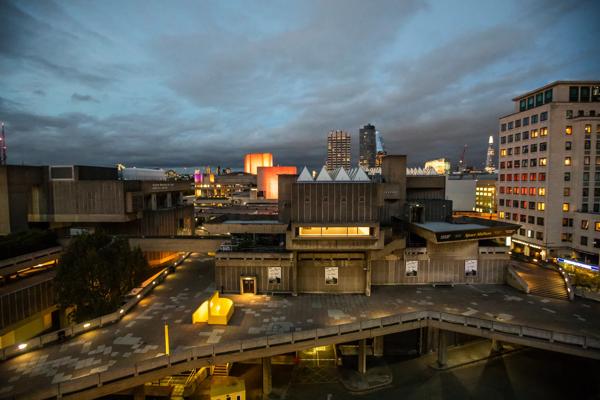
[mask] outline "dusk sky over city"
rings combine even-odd
[[[555,80],[598,78],[600,55],[598,50],[600,1],[567,1],[438,2],[412,1],[192,2],[124,1],[68,2],[36,1],[0,1],[0,119],[6,123],[9,162],[16,164],[77,164],[147,166],[188,166],[217,165],[241,168],[244,152],[273,152],[276,164],[319,167],[325,163],[327,131],[340,128],[353,134],[353,164],[357,163],[358,128],[370,122],[382,133],[388,153],[409,155],[409,166],[437,157],[459,158],[463,145],[468,143],[467,164],[482,166],[489,135],[496,136],[499,117],[512,112],[510,98]]]

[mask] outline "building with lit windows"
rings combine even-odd
[[[368,124],[359,129],[359,166],[366,170],[376,167],[377,155],[377,134],[375,126],[371,124]]]
[[[250,174],[257,175],[257,167],[269,167],[273,166],[273,155],[270,153],[252,153],[250,154],[246,154],[244,158],[244,172]]]
[[[327,140],[327,153],[326,168],[329,170],[340,168],[350,169],[351,163],[351,138],[350,134],[344,131],[330,131]]]
[[[548,258],[563,257],[598,266],[598,254],[600,247],[600,81],[557,81],[513,98],[514,112],[499,119],[499,153],[498,207],[499,218],[522,225],[513,239],[513,250],[533,258]]]
[[[424,167],[426,169],[431,168],[435,170],[437,174],[449,174],[450,172],[451,166],[449,160],[448,160],[444,158],[440,158],[440,159],[431,160],[425,162]]]

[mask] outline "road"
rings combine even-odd
[[[169,321],[171,353],[199,345],[340,324],[399,313],[423,310],[435,310],[529,325],[549,329],[600,337],[600,303],[581,300],[569,302],[526,295],[504,285],[465,285],[452,288],[434,288],[427,286],[383,286],[373,288],[372,296],[312,294],[294,296],[228,295],[235,302],[235,311],[228,327],[191,323],[191,314],[214,290],[214,264],[213,259],[199,255],[192,255],[172,274],[131,312],[118,323],[88,332],[64,343],[47,346],[0,363],[0,397],[8,396],[78,377],[128,365],[134,362],[164,353],[164,320]]]

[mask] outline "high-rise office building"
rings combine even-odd
[[[359,164],[363,169],[367,169],[376,167],[377,146],[376,133],[376,127],[370,124],[368,124],[359,130]]]
[[[600,81],[558,81],[513,98],[515,112],[500,118],[498,204],[499,218],[519,223],[521,227],[513,239],[513,251],[537,258],[550,258],[559,257],[597,266],[600,246]]]
[[[487,152],[486,157],[486,162],[485,171],[489,173],[493,173],[495,170],[495,152],[493,144],[493,136],[490,136],[489,139]]]
[[[347,132],[339,130],[334,131],[330,131],[328,135],[327,144],[327,152],[326,169],[331,170],[342,167],[348,170],[351,166],[351,137]]]

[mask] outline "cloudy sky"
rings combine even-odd
[[[388,153],[408,154],[411,166],[442,155],[456,161],[464,144],[468,144],[467,164],[482,165],[488,136],[497,132],[497,118],[512,111],[511,97],[517,94],[558,79],[600,79],[599,23],[600,1],[471,1],[379,0],[251,1],[15,1],[1,0],[0,5],[0,119],[6,122],[11,163],[165,166],[215,165],[241,167],[244,152],[273,152],[276,164],[318,167],[325,162],[327,132],[332,129],[348,130],[353,136],[353,153],[357,153],[359,128],[370,121],[382,133]]]

